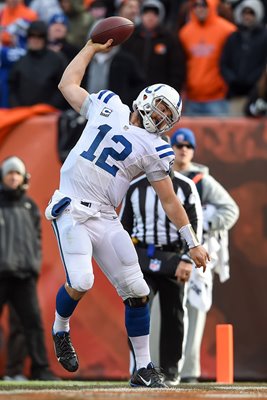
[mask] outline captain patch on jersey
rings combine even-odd
[[[106,107],[101,111],[100,115],[107,117],[109,117],[109,116],[112,112],[112,110]]]

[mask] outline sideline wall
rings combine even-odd
[[[266,183],[267,159],[267,125],[265,120],[196,118],[188,119],[183,117],[178,127],[186,126],[194,130],[197,138],[197,147],[195,160],[208,165],[213,176],[225,186],[240,206],[240,217],[230,234],[231,279],[222,285],[216,278],[214,290],[214,303],[209,313],[202,348],[202,377],[215,379],[215,327],[217,323],[232,323],[234,328],[235,380],[267,380],[266,360],[267,352],[266,284],[267,280],[267,187]],[[64,378],[85,378],[89,379],[106,378],[120,379],[128,377],[128,350],[124,324],[124,307],[114,290],[95,264],[95,285],[89,294],[81,301],[71,322],[72,339],[80,358],[80,370],[74,375],[67,372],[57,363],[50,334],[54,315],[55,296],[58,288],[64,281],[64,275],[53,232],[49,222],[42,218],[43,236],[43,265],[38,287],[45,329],[45,334],[49,357],[53,371]],[[10,155],[16,154],[24,160],[32,176],[29,194],[35,199],[43,213],[51,195],[58,185],[60,164],[57,154],[57,113],[28,119],[11,130],[0,146],[0,160]],[[0,374],[3,374],[6,344],[3,336],[0,349]],[[4,333],[8,331],[5,312],[2,321]]]

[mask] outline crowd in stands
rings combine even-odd
[[[102,18],[117,15],[131,19],[137,27],[130,39],[122,45],[112,49],[110,53],[99,56],[86,75],[84,86],[91,91],[98,91],[101,84],[118,93],[129,106],[141,87],[157,82],[167,83],[181,92],[184,101],[183,114],[191,116],[254,116],[265,115],[266,99],[266,59],[267,53],[266,0],[1,0],[0,5],[0,108],[7,108],[46,103],[62,111],[66,109],[66,104],[59,94],[57,86],[60,75],[65,67],[89,39],[93,25]],[[261,111],[251,111],[250,102],[260,104]],[[95,70],[102,70],[102,82],[95,78],[101,74],[95,74]]]

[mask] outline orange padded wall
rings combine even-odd
[[[204,378],[215,378],[216,367],[215,356],[215,333],[217,324],[232,324],[234,333],[234,369],[235,379],[267,379],[266,363],[267,345],[266,337],[267,327],[266,311],[267,253],[267,187],[266,183],[267,159],[267,129],[265,119],[257,121],[248,119],[182,118],[179,126],[184,126],[194,129],[197,138],[196,161],[209,165],[212,175],[227,188],[240,206],[240,218],[230,234],[231,279],[222,285],[216,277],[214,287],[214,302],[208,316],[202,348],[202,374]],[[93,288],[80,303],[71,322],[72,339],[80,358],[80,370],[75,374],[69,374],[56,362],[51,337],[51,329],[54,316],[55,298],[58,287],[64,282],[64,275],[54,235],[49,222],[42,217],[43,237],[43,265],[38,287],[49,357],[53,371],[64,378],[71,377],[94,379],[101,378],[111,378],[118,379],[128,377],[128,353],[127,340],[124,325],[124,306],[115,291],[95,264],[95,284]],[[60,165],[57,155],[57,113],[44,116],[35,116],[20,123],[7,134],[1,136],[2,120],[0,126],[0,135],[2,142],[0,149],[0,160],[9,155],[16,154],[24,160],[32,176],[29,193],[35,200],[43,213],[51,195],[58,185]],[[3,373],[6,343],[4,336],[0,346],[0,373]],[[7,332],[6,312],[2,321],[3,331]]]

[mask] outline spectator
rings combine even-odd
[[[138,0],[126,0],[121,2],[117,9],[117,14],[122,17],[126,18],[132,21],[136,25],[140,23],[140,1]]]
[[[82,0],[59,0],[59,3],[63,11],[68,18],[69,23],[69,27],[67,37],[68,42],[76,46],[80,49],[84,46],[87,40],[87,36],[91,29],[94,22],[94,19],[90,12],[86,10]]]
[[[95,0],[86,5],[86,8],[91,14],[94,18],[96,20],[112,16],[115,14],[116,8],[114,0]]]
[[[206,166],[192,162],[196,145],[196,141],[194,133],[190,130],[185,128],[181,128],[174,132],[171,138],[171,144],[175,153],[174,170],[179,172],[190,178],[195,182],[200,195],[201,202],[203,207],[203,239],[204,243],[211,255],[211,260],[204,275],[193,269],[189,284],[188,299],[187,303],[189,323],[185,354],[185,358],[181,376],[183,382],[196,382],[201,375],[200,351],[207,313],[211,306],[212,302],[212,287],[214,274],[218,272],[221,283],[225,281],[229,278],[229,262],[228,239],[228,232],[236,222],[239,216],[239,208],[234,200],[222,185],[211,176]]]
[[[68,27],[68,18],[62,13],[53,15],[49,21],[48,30],[48,48],[56,52],[63,54],[68,64],[72,60],[79,51],[78,47],[74,46],[73,44],[69,43],[67,39]]]
[[[12,41],[11,35],[9,32],[9,27],[14,26],[14,24],[20,23],[24,24],[24,20],[29,22],[34,21],[38,19],[38,15],[32,10],[29,7],[25,6],[23,0],[5,0],[5,6],[1,9],[0,14],[0,24],[1,28],[0,35],[0,43],[5,45],[9,45]]]
[[[27,45],[28,49],[26,54],[17,61],[13,66],[10,72],[9,78],[10,102],[10,107],[25,106],[31,106],[38,103],[44,103],[55,107],[61,110],[66,108],[67,104],[57,87],[67,62],[59,55],[47,48],[47,29],[46,24],[42,21],[33,21],[28,30]]]
[[[227,103],[225,99],[226,95],[227,87],[223,79],[220,74],[219,65],[222,49],[227,38],[236,28],[234,24],[217,15],[215,4],[212,0],[193,0],[190,2],[191,6],[190,20],[181,29],[179,35],[186,54],[186,71],[187,77],[185,91],[186,89],[185,115],[194,115],[209,116],[214,115],[219,116],[228,114]]]
[[[28,187],[29,175],[23,162],[18,157],[12,156],[4,160],[1,167],[0,207],[1,211],[0,256],[0,311],[2,312],[3,306],[8,303],[12,305],[16,312],[23,327],[28,353],[31,359],[31,366],[30,379],[47,380],[56,380],[54,374],[50,371],[46,351],[36,284],[41,265],[41,238],[40,211],[32,199],[25,194]]]
[[[86,8],[94,19],[94,21],[98,21],[98,20],[106,18],[108,10],[104,1],[102,0],[95,0],[87,7],[86,5]]]
[[[8,80],[10,71],[12,67],[20,58],[26,54],[26,50],[24,45],[20,44],[16,35],[12,34],[10,36],[10,41],[9,45],[0,45],[0,108],[9,108],[9,85]]]
[[[233,1],[231,0],[215,0],[215,5],[217,14],[221,17],[233,23],[234,23],[233,10]],[[177,18],[177,28],[178,30],[188,22],[190,18],[190,11],[192,7],[191,4],[191,0],[186,0],[184,1],[183,1],[179,9],[178,15]]]
[[[217,6],[218,15],[233,23],[234,24],[235,24],[234,17],[234,9],[235,7],[234,0],[219,0]],[[239,0],[241,1],[243,0]]]
[[[236,116],[244,115],[244,106],[253,87],[259,79],[266,65],[267,47],[267,32],[266,28],[263,24],[264,12],[264,8],[260,0],[243,0],[235,10],[235,19],[238,26],[238,30],[230,35],[227,40],[223,49],[221,59],[221,73],[228,86],[228,92],[227,96],[229,100],[230,114]]]
[[[164,20],[164,24],[167,28],[173,32],[176,32],[178,28],[179,21],[179,17],[181,10],[188,1],[189,0],[161,0],[165,8],[166,12],[165,18]]]
[[[159,365],[165,376],[165,384],[170,387],[178,385],[180,381],[180,368],[182,361],[184,330],[184,295],[186,288],[185,283],[189,280],[192,269],[192,261],[187,253],[187,247],[174,225],[170,222],[163,209],[155,192],[144,175],[132,181],[122,205],[120,215],[122,224],[131,236],[137,252],[140,265],[146,281],[150,289],[149,304],[151,309],[155,294],[159,294],[161,322],[160,329],[160,360]],[[172,177],[173,186],[177,196],[184,206],[191,224],[200,237],[202,233],[202,213],[200,200],[194,183],[189,179],[175,172]],[[151,337],[155,333],[151,330]]]
[[[262,117],[267,116],[267,69],[266,66],[260,78],[256,84],[253,88],[248,98],[244,111],[246,116],[253,117]]]
[[[157,0],[145,0],[141,7],[141,24],[137,25],[132,36],[121,46],[134,55],[138,63],[140,69],[143,69],[145,74],[145,84],[149,85],[155,82],[162,82],[170,85],[177,90],[181,90],[185,80],[185,60],[184,53],[178,39],[165,28],[163,23],[165,11],[162,3]]]
[[[58,0],[31,0],[29,6],[29,7],[37,13],[40,20],[42,20],[47,23],[49,23],[49,21],[52,17],[53,15],[61,13],[62,11],[60,6]]]
[[[225,1],[230,4],[231,7],[233,12],[234,13],[236,9],[240,4],[243,0],[222,0],[220,1]],[[261,2],[264,8],[264,18],[263,22],[265,26],[267,22],[267,1],[265,0],[261,0]]]

